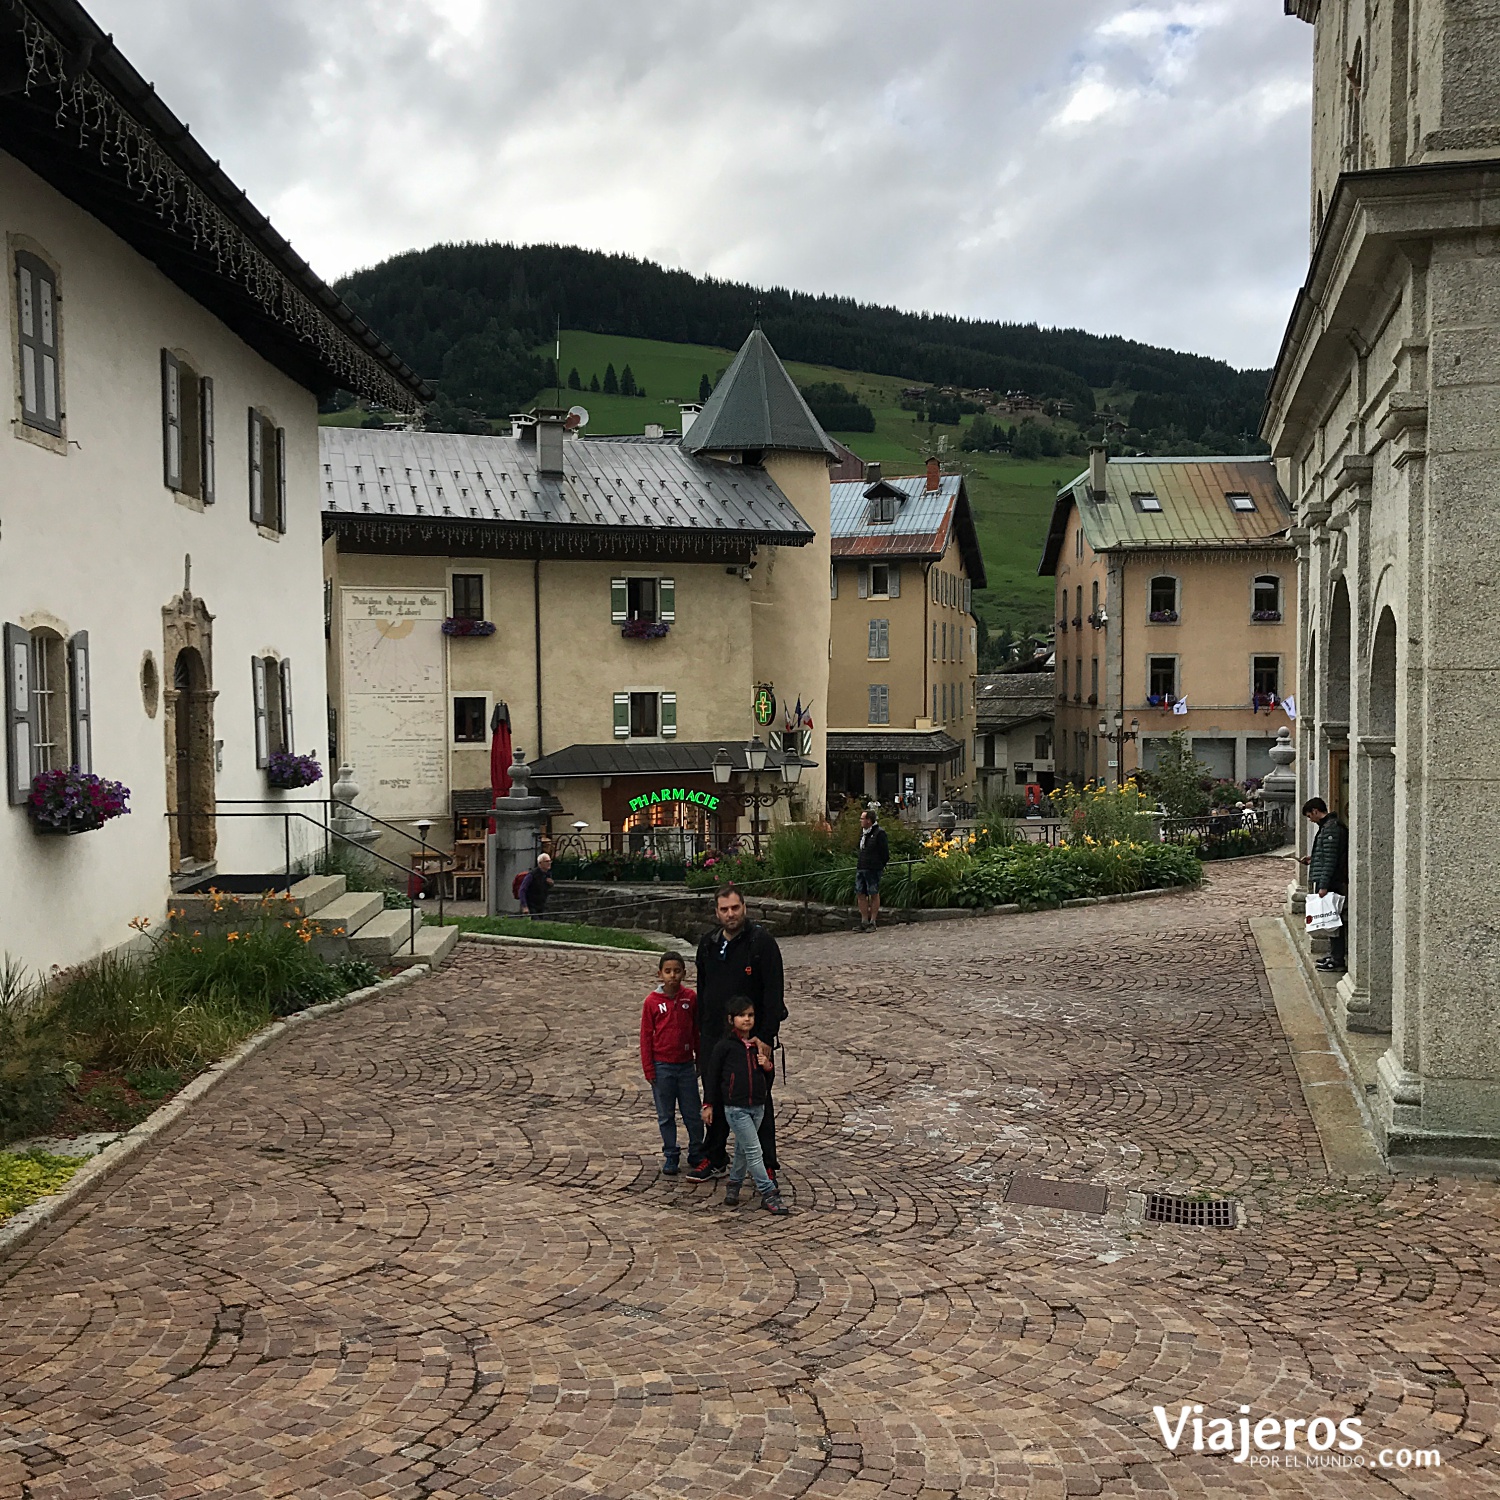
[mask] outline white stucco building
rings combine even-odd
[[[1500,679],[1494,504],[1500,485],[1500,15],[1481,0],[1397,0],[1378,7],[1346,0],[1286,0],[1287,12],[1316,25],[1310,268],[1275,369],[1264,426],[1297,518],[1301,703],[1298,739],[1301,792],[1346,813],[1351,831],[1349,970],[1339,985],[1337,1023],[1349,1031],[1388,1037],[1371,1104],[1391,1155],[1482,1157],[1500,1156],[1500,1027],[1492,997],[1500,983],[1500,816],[1492,720]]]
[[[25,0],[0,22],[0,226],[6,262],[0,308],[10,352],[0,363],[0,617],[4,618],[6,797],[0,807],[0,949],[33,970],[74,963],[128,940],[133,917],[162,920],[172,887],[212,873],[256,875],[285,867],[282,821],[223,814],[327,793],[327,782],[305,793],[272,789],[265,766],[278,749],[327,758],[317,430],[318,394],[342,386],[409,410],[426,394],[419,382],[307,268],[78,7]],[[41,831],[30,804],[37,777],[76,766],[129,787],[129,814],[67,837]]]

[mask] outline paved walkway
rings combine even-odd
[[[721,1190],[663,1179],[632,1040],[649,959],[466,948],[442,975],[312,1029],[249,1065],[83,1209],[0,1268],[0,1496],[533,1497],[782,1497],[1162,1495],[1500,1495],[1491,1450],[1500,1367],[1497,1188],[1481,1181],[1329,1178],[1248,924],[1277,905],[1288,867],[1261,860],[1220,869],[1203,893],[1110,907],[789,941],[790,1073],[780,1094],[788,1220],[721,1206]],[[1367,1464],[1384,1448],[1440,1449],[1441,1471],[1270,1469],[1164,1447],[1151,1407],[1215,1416],[1362,1419]],[[1244,1210],[1241,1230],[1186,1229],[1141,1222],[1137,1194],[1148,1189],[1231,1196]],[[1014,1172],[1107,1184],[1103,1216],[1021,1206],[1004,1197]]]

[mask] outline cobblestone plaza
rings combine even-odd
[[[659,1176],[656,1124],[635,1055],[635,1027],[653,966],[645,955],[469,947],[442,974],[302,1031],[253,1060],[64,1220],[0,1265],[0,1496],[599,1497],[913,1496],[1500,1494],[1489,1443],[1496,1422],[1498,1191],[1480,1178],[1330,1175],[1250,922],[1278,909],[1291,865],[1274,858],[1219,867],[1201,892],[1112,906],[788,941],[788,1074],[777,1086],[787,1220],[722,1204],[722,1189]],[[1362,1419],[1361,1465],[1331,1471],[1167,1449],[1151,1409],[1233,1417]],[[1234,1230],[1146,1223],[1139,1195],[1157,1191],[1235,1200]],[[1105,1185],[1103,1215],[1007,1202],[1016,1173]],[[1377,1453],[1439,1449],[1441,1469],[1379,1469]]]

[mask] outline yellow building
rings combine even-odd
[[[1297,600],[1292,518],[1271,461],[1250,458],[1108,459],[1096,448],[1088,470],[1058,495],[1039,572],[1057,578],[1055,755],[1058,781],[1114,780],[1141,766],[1150,771],[1163,741],[1177,730],[1188,734],[1195,754],[1217,778],[1244,781],[1270,772],[1269,748],[1295,713]]]
[[[829,460],[837,455],[761,332],[754,332],[702,410],[684,412],[685,435],[587,439],[558,411],[516,419],[510,437],[323,428],[322,457],[330,690],[339,760],[351,762],[371,813],[404,824],[427,818],[441,843],[452,815],[488,806],[492,717],[501,702],[555,820],[636,844],[720,845],[747,826],[734,794],[743,788],[747,741],[781,732],[782,714],[754,716],[772,698],[814,708],[814,724],[795,745],[803,765],[794,796],[779,813],[820,811],[824,803],[822,709],[827,689]],[[729,749],[737,774],[729,788],[714,782],[713,763],[720,745]],[[779,780],[780,753],[771,754],[770,782]]]
[[[850,797],[896,801],[929,815],[943,796],[967,797],[973,781],[967,752],[973,729],[977,639],[971,608],[973,588],[985,586],[985,574],[963,478],[944,474],[934,459],[923,475],[883,479],[878,464],[867,465],[864,480],[832,485],[832,622],[828,744],[830,788]]]

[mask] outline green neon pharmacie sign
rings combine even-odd
[[[718,810],[719,797],[702,791],[670,788],[664,788],[630,799],[629,810],[633,814],[653,805],[668,803],[688,803],[701,807],[710,812]]]

